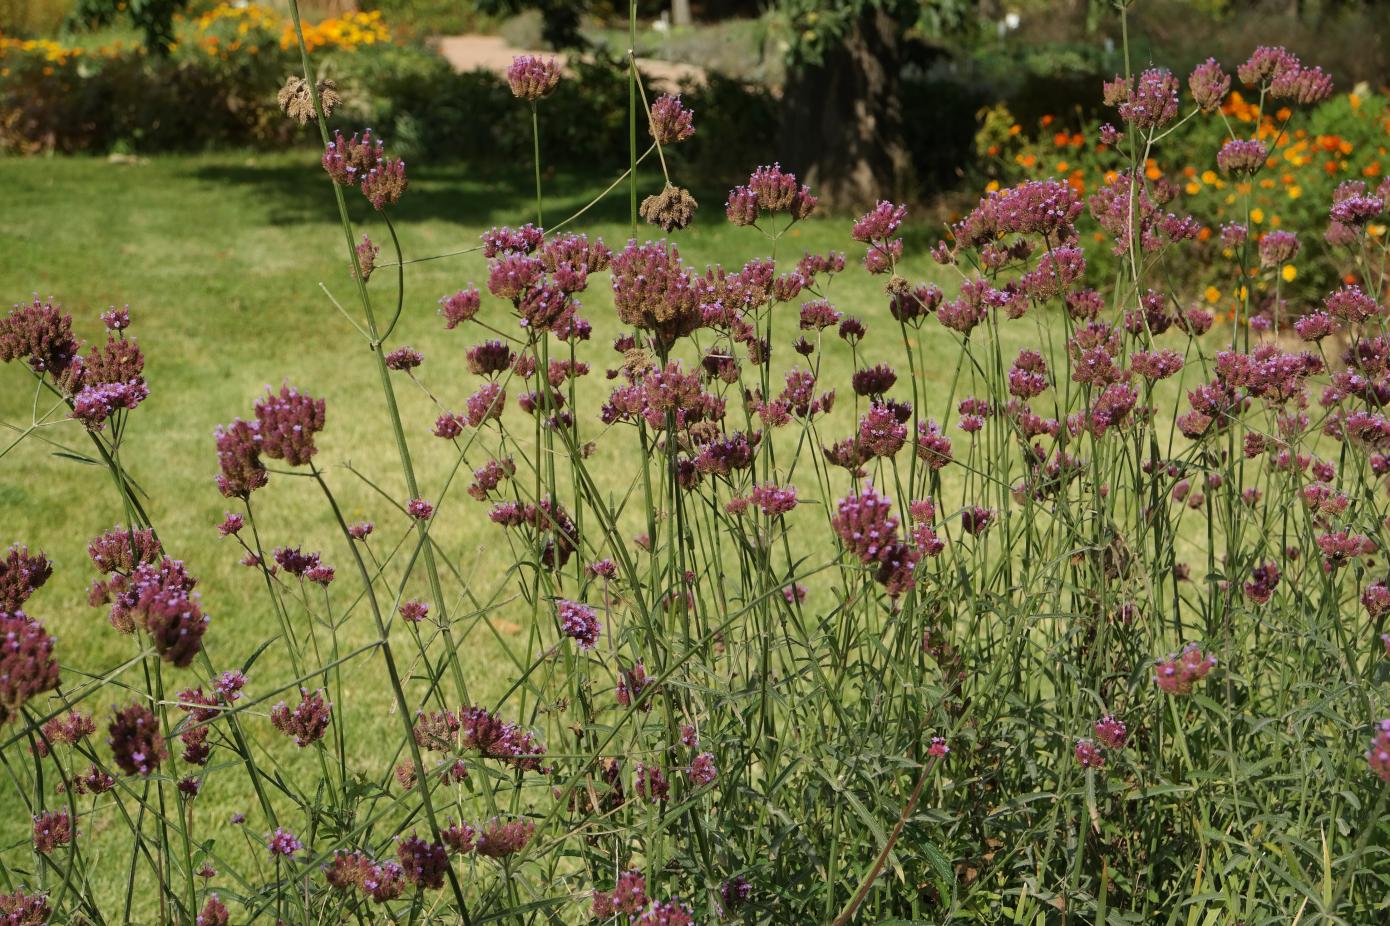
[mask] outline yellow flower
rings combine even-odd
[[[1250,211],[1250,220],[1255,224],[1261,224],[1264,220],[1264,211],[1258,207]]]
[[[1368,234],[1373,237],[1379,237],[1385,233],[1386,226],[1382,224],[1369,224],[1367,227]]]
[[[1214,286],[1209,285],[1206,289],[1204,295],[1206,299],[1209,303],[1214,303],[1218,302],[1221,296],[1220,291]]]
[[[1190,181],[1184,186],[1184,190],[1187,195],[1195,195],[1200,192],[1201,185],[1194,181]]]
[[[997,192],[1000,186],[998,180],[992,180],[987,183],[985,188],[987,192]]]
[[[1301,186],[1297,184],[1293,184],[1287,188],[1286,192],[1288,197],[1291,199],[1298,199],[1302,194],[1302,190]]]
[[[1218,182],[1218,175],[1212,170],[1208,169],[1201,174],[1201,179],[1204,184],[1213,185]]]
[[[1297,276],[1297,271],[1294,265],[1290,264],[1285,264],[1281,271],[1281,277],[1286,282],[1293,282]]]

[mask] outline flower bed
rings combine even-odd
[[[1283,922],[1300,909],[1370,923],[1384,910],[1378,860],[1389,830],[1390,730],[1385,698],[1390,365],[1382,273],[1386,188],[1340,183],[1312,218],[1338,274],[1356,274],[1309,306],[1258,302],[1259,284],[1278,297],[1299,239],[1224,223],[1222,278],[1240,295],[1231,320],[1191,301],[1205,279],[1167,273],[1170,263],[1201,259],[1201,220],[1146,170],[1151,146],[1188,126],[1229,125],[1207,154],[1235,178],[1248,216],[1270,157],[1255,113],[1250,136],[1217,114],[1232,78],[1213,62],[1183,82],[1156,67],[1106,84],[1118,117],[1106,144],[1130,159],[1086,197],[1065,180],[1027,180],[987,193],[931,250],[941,274],[909,280],[909,210],[885,201],[844,227],[846,251],[786,252],[818,198],[778,164],[760,166],[727,195],[722,218],[746,234],[751,258],[739,268],[693,265],[677,243],[701,212],[666,156],[702,131],[685,100],[632,90],[646,134],[611,187],[561,219],[537,155],[535,213],[489,231],[458,260],[460,285],[439,295],[436,324],[460,339],[452,357],[430,357],[396,337],[411,266],[392,218],[413,193],[406,164],[378,133],[331,131],[313,72],[286,86],[281,105],[323,139],[321,185],[332,185],[351,297],[330,296],[324,316],[361,337],[355,359],[379,384],[397,468],[369,473],[320,453],[322,436],[371,405],[330,406],[315,383],[283,382],[222,413],[204,460],[227,513],[214,529],[264,597],[272,638],[240,666],[215,662],[216,606],[149,514],[159,475],[129,472],[120,453],[159,378],[135,337],[140,312],[107,310],[97,345],[80,344],[71,317],[39,297],[0,320],[0,357],[36,394],[32,433],[68,435],[67,457],[102,469],[128,518],[88,544],[88,601],[131,655],[100,666],[70,666],[40,619],[54,567],[31,537],[0,564],[0,745],[33,829],[3,856],[13,884],[0,909],[18,922],[113,918],[121,903],[93,892],[85,875],[93,831],[128,833],[129,882],[165,922],[401,920],[704,923],[1007,921],[1153,922],[1183,911],[1195,921]],[[1260,100],[1297,110],[1329,99],[1327,76],[1281,49],[1259,48],[1236,73]],[[538,132],[564,83],[551,60],[519,57],[507,77],[517,113]],[[513,684],[495,701],[476,696],[472,647],[505,614],[525,638],[505,652]],[[608,244],[572,226],[626,181],[633,239]],[[367,685],[389,697],[389,734],[364,740],[343,722],[343,707]],[[470,570],[440,527],[461,519],[508,556],[504,570]],[[312,503],[327,513],[338,534],[331,546],[306,546],[291,514]],[[207,790],[228,788],[247,809],[228,821],[199,813]],[[840,298],[849,273],[881,284],[878,311]],[[418,390],[434,409],[427,418],[402,415],[398,391]],[[622,325],[611,345],[593,338],[598,311]],[[1088,285],[1088,264],[1110,254],[1105,286]],[[343,507],[348,485],[370,499],[363,517]],[[276,674],[257,660],[273,646],[289,668]],[[661,171],[660,187],[639,190],[639,166]],[[1078,226],[1087,214],[1102,233],[1098,247]]]

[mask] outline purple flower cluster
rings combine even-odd
[[[202,610],[200,596],[195,590],[198,580],[189,574],[182,562],[165,556],[155,562],[152,557],[159,556],[159,546],[150,532],[135,531],[129,532],[116,528],[95,539],[88,547],[93,561],[111,569],[108,579],[95,581],[89,591],[89,603],[94,606],[110,603],[109,622],[121,633],[133,633],[138,628],[145,629],[160,656],[178,667],[186,667],[200,650],[210,619]]]
[[[60,380],[77,358],[79,345],[73,335],[71,316],[63,314],[51,301],[41,301],[36,294],[31,304],[14,306],[13,310],[0,320],[0,361],[9,362],[23,358],[37,374],[47,374],[56,381]]]
[[[521,55],[514,58],[506,73],[507,80],[512,93],[516,97],[533,103],[551,94],[558,85],[560,78],[560,66],[555,58],[526,55]]]
[[[41,854],[49,854],[61,847],[70,844],[74,835],[74,827],[67,809],[60,809],[40,813],[34,816],[32,822],[32,836],[34,849]]]
[[[726,203],[726,215],[731,223],[741,226],[753,226],[764,214],[771,215],[781,213],[788,214],[792,222],[807,218],[814,210],[817,203],[808,186],[799,183],[792,173],[782,171],[779,164],[758,167],[751,175],[747,183],[731,191]]]
[[[695,131],[693,124],[693,112],[682,105],[680,95],[663,94],[652,103],[650,111],[649,130],[657,143],[664,146],[673,144],[691,137]]]
[[[524,770],[546,771],[541,764],[545,751],[544,746],[529,732],[512,723],[503,720],[481,707],[470,707],[462,710],[459,715],[461,734],[460,742],[463,748],[476,750],[485,758],[497,759],[508,765]]]
[[[892,500],[875,492],[871,485],[866,485],[859,493],[848,496],[839,502],[833,525],[846,550],[866,565],[874,567],[874,579],[883,585],[890,596],[896,597],[914,585],[913,573],[917,557],[912,547],[900,541],[898,535],[899,519],[892,511]]]
[[[125,774],[146,777],[153,773],[168,756],[167,748],[161,732],[158,719],[150,708],[136,701],[115,713],[109,725],[107,742],[112,750],[115,763]]]
[[[30,554],[27,547],[17,544],[10,547],[0,565],[0,612],[18,612],[32,594],[46,583],[52,573],[52,564],[42,553]]]
[[[397,858],[406,879],[418,888],[425,889],[438,889],[442,887],[449,864],[447,852],[443,845],[431,842],[413,834],[397,842]]]
[[[1169,694],[1190,694],[1195,684],[1203,679],[1217,664],[1216,657],[1205,655],[1197,643],[1189,643],[1179,653],[1171,654],[1166,658],[1158,661],[1155,673],[1155,682],[1161,690]]]
[[[1254,174],[1264,166],[1268,155],[1268,149],[1262,142],[1251,139],[1233,139],[1226,142],[1219,151],[1217,157],[1218,166],[1224,171],[1232,173]]]
[[[495,817],[477,827],[475,850],[479,855],[496,859],[514,855],[522,851],[530,841],[535,832],[535,824],[526,818],[506,821]]]
[[[959,247],[977,247],[988,244],[1012,234],[1041,236],[1046,242],[1055,245],[1070,242],[1076,238],[1075,222],[1083,207],[1076,193],[1068,183],[1056,180],[1026,181],[1015,187],[987,194],[972,212],[951,230]]]
[[[597,642],[601,629],[595,610],[589,605],[560,598],[556,603],[556,616],[563,634],[575,640],[581,650],[592,650]]]
[[[404,161],[386,157],[383,144],[367,129],[361,135],[354,133],[351,139],[344,139],[340,130],[336,131],[334,140],[328,143],[321,159],[323,167],[335,183],[344,186],[357,185],[367,200],[379,211],[398,202],[408,185]]]
[[[1390,719],[1383,719],[1375,725],[1370,749],[1366,753],[1366,759],[1371,769],[1382,781],[1390,782]]]
[[[630,870],[619,875],[612,890],[594,892],[591,910],[592,915],[597,918],[608,918],[620,913],[632,917],[638,915],[649,903],[645,878],[638,870]]]
[[[282,858],[291,860],[305,848],[302,841],[293,833],[283,828],[278,828],[267,837],[267,849],[272,859],[278,860]]]
[[[1214,58],[1208,58],[1206,61],[1196,66],[1190,76],[1188,85],[1190,94],[1200,110],[1205,113],[1212,113],[1220,107],[1230,89],[1231,78]]]
[[[323,690],[310,691],[302,688],[299,702],[291,708],[283,699],[273,707],[270,715],[273,726],[284,735],[292,739],[299,748],[304,748],[322,739],[331,720],[332,704],[325,699]]]
[[[1135,129],[1144,132],[1151,132],[1174,120],[1178,115],[1180,83],[1168,69],[1152,68],[1143,71],[1134,83],[1118,78],[1107,89],[1112,89],[1106,102],[1117,106],[1120,116]]]

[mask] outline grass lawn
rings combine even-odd
[[[312,152],[281,155],[162,157],[125,164],[92,159],[35,159],[7,162],[7,220],[0,229],[0,290],[10,302],[51,296],[73,315],[80,338],[100,338],[99,311],[129,303],[135,333],[146,355],[151,396],[131,417],[122,460],[150,496],[147,506],[170,554],[187,561],[213,619],[206,646],[218,668],[236,667],[279,631],[259,577],[239,565],[240,550],[214,531],[229,505],[215,489],[214,427],[249,413],[256,395],[287,380],[329,403],[318,459],[350,517],[377,521],[376,554],[387,556],[409,528],[393,505],[407,496],[373,362],[364,342],[319,288],[321,281],[346,307],[355,304],[331,191]],[[135,646],[86,603],[85,587],[96,576],[84,552],[88,539],[123,519],[106,471],[54,455],[64,447],[83,450],[87,440],[75,422],[55,420],[12,443],[49,409],[24,366],[1,367],[0,413],[6,450],[0,461],[1,540],[44,550],[55,562],[54,578],[28,604],[58,634],[67,687],[132,657]],[[533,219],[530,177],[480,174],[457,168],[413,168],[411,188],[395,215],[406,258],[422,258],[474,246],[482,229]],[[424,351],[420,379],[446,407],[459,408],[474,385],[462,362],[466,346],[485,337],[481,329],[446,331],[435,312],[438,297],[487,276],[481,253],[411,264],[406,279],[404,315],[392,340]],[[254,500],[265,547],[303,544],[339,568],[333,606],[344,650],[375,639],[366,608],[351,609],[356,584],[347,552],[311,482],[279,475]],[[454,607],[474,700],[492,704],[509,689],[529,642],[529,609],[518,602],[485,609]],[[455,488],[433,534],[478,600],[515,600],[506,576],[513,556],[482,508]],[[378,663],[355,663],[334,720],[352,730],[362,770],[381,775],[394,758],[372,749],[372,731],[395,723]],[[736,267],[771,248],[755,230],[734,228],[723,218],[723,191],[706,191],[698,220],[677,239],[688,262]],[[860,361],[902,363],[881,285],[857,266],[858,246],[830,292],[838,307],[868,323]],[[455,459],[453,448],[429,435],[438,410],[422,390],[397,373],[402,410],[425,496],[436,499]],[[598,436],[597,409],[610,386],[601,373],[617,359],[608,346],[618,332],[605,273],[583,297],[595,336],[580,355],[594,366],[581,402],[586,440]],[[959,352],[943,328],[934,324],[924,328],[931,412],[941,415]],[[817,218],[801,224],[777,245],[782,257],[849,246],[847,219]],[[196,811],[217,822],[251,804],[249,789],[234,771],[210,775]],[[547,216],[569,215],[607,185],[605,176],[548,177]],[[618,245],[629,235],[625,187],[586,214],[574,227]],[[848,345],[830,338],[822,368],[843,393],[829,434],[847,433],[853,416]],[[610,435],[596,449],[615,495],[628,490],[638,475],[626,436]],[[125,882],[120,826],[111,840],[94,839],[93,876],[113,889]],[[251,672],[253,695],[293,678],[280,647],[271,645]],[[28,822],[8,787],[0,797],[0,846],[24,846]],[[802,361],[788,347],[797,334],[794,305],[775,332],[775,364]],[[904,272],[914,280],[937,272],[922,241],[910,240]],[[260,720],[257,745],[293,768],[295,750]],[[380,313],[394,299],[395,273],[384,269],[370,283]],[[384,225],[354,196],[350,201],[365,231],[390,248]],[[485,293],[482,319],[511,331],[508,309]],[[200,671],[171,670],[170,688],[203,683]]]

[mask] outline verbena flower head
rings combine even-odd
[[[1270,600],[1280,581],[1280,569],[1276,563],[1270,562],[1260,564],[1253,568],[1251,579],[1245,583],[1244,590],[1247,597],[1257,604],[1267,604]]]
[[[52,575],[52,564],[42,553],[30,554],[27,547],[17,544],[10,547],[0,565],[0,612],[17,612],[37,589],[43,586]]]
[[[368,236],[364,234],[361,242],[354,247],[358,269],[364,282],[369,280],[375,269],[376,259],[380,252],[380,246],[374,244]]]
[[[1177,117],[1179,102],[1179,81],[1169,70],[1161,68],[1151,68],[1142,72],[1132,88],[1118,105],[1120,116],[1137,130],[1147,132],[1161,127]]]
[[[265,486],[268,481],[268,473],[261,462],[258,436],[259,424],[237,418],[230,425],[218,427],[215,432],[216,447],[220,471],[216,478],[216,484],[223,497],[247,499],[254,490]]]
[[[1340,183],[1334,191],[1332,204],[1329,213],[1333,225],[1348,228],[1352,233],[1379,215],[1385,210],[1384,185],[1373,193],[1368,192],[1364,181],[1352,180]]]
[[[905,443],[907,436],[907,427],[899,418],[894,408],[886,403],[874,402],[866,414],[860,418],[857,439],[858,444],[871,456],[889,458],[895,456]]]
[[[43,724],[42,731],[44,739],[36,744],[41,752],[46,752],[49,744],[61,744],[72,745],[94,733],[96,729],[93,715],[71,710],[69,713],[55,717]]]
[[[57,381],[66,373],[77,357],[79,346],[72,333],[71,316],[63,314],[51,301],[44,302],[36,295],[31,304],[15,306],[11,312],[0,320],[0,361],[7,362],[23,358],[36,373],[47,374]]]
[[[513,95],[519,99],[535,102],[551,94],[558,85],[560,78],[560,66],[555,58],[529,55],[515,56],[507,71],[507,80]]]
[[[644,199],[638,212],[647,223],[661,228],[668,233],[688,227],[693,219],[699,205],[689,191],[667,182],[660,193],[651,195]]]
[[[123,632],[133,632],[137,627],[146,630],[157,652],[166,660],[179,667],[187,667],[198,652],[210,619],[202,610],[200,596],[194,591],[198,580],[189,574],[182,562],[165,557],[157,563],[140,563],[126,581],[112,581],[113,602],[110,614],[111,624]]]
[[[1067,183],[1057,180],[1028,181],[1001,191],[988,193],[971,213],[952,229],[958,245],[966,247],[979,247],[1011,234],[1037,235],[1054,244],[1070,242],[1076,237],[1074,222],[1084,208],[1075,190]]]
[[[1126,745],[1128,733],[1126,725],[1121,721],[1112,715],[1108,714],[1097,721],[1094,727],[1096,738],[1105,748],[1116,750],[1121,749]]]
[[[396,204],[408,187],[405,162],[397,158],[382,158],[361,177],[360,190],[376,210],[381,211],[387,206]]]
[[[755,224],[762,215],[788,214],[793,221],[804,219],[815,210],[817,199],[806,185],[799,185],[796,176],[782,170],[779,163],[768,166],[761,166],[752,173],[746,185],[737,187],[730,192],[726,205],[726,214],[733,225],[748,226]]]
[[[687,775],[693,785],[704,786],[712,784],[717,780],[718,770],[715,764],[713,753],[703,752],[693,758],[687,771]]]
[[[274,861],[282,858],[291,859],[303,850],[304,846],[300,839],[293,833],[283,828],[278,828],[267,837],[267,847],[269,854]]]
[[[1376,724],[1373,730],[1373,735],[1371,747],[1366,754],[1366,759],[1372,770],[1383,781],[1390,782],[1390,719],[1383,719]]]
[[[1221,105],[1230,89],[1231,78],[1214,58],[1210,58],[1195,67],[1189,78],[1189,91],[1195,103],[1205,113],[1215,112]]]
[[[1333,90],[1333,82],[1331,76],[1318,67],[1308,67],[1300,65],[1292,68],[1286,68],[1272,78],[1269,83],[1269,95],[1271,99],[1285,99],[1301,105],[1312,105],[1323,102],[1331,97]]]
[[[460,324],[473,318],[480,309],[480,291],[470,285],[469,287],[443,297],[439,300],[440,308],[439,313],[445,320],[445,328],[451,330]]]
[[[649,129],[653,138],[661,145],[671,145],[691,137],[695,131],[693,124],[693,113],[682,104],[680,95],[663,94],[652,103],[650,112]]]
[[[690,907],[673,900],[662,902],[653,902],[643,913],[631,919],[631,926],[694,926],[694,918]]]
[[[1292,260],[1299,253],[1299,242],[1296,234],[1284,231],[1272,231],[1262,236],[1259,242],[1259,253],[1261,265],[1266,268],[1278,266]]]
[[[638,798],[649,803],[661,803],[669,800],[670,790],[669,782],[663,770],[657,765],[639,762],[634,765],[634,790]]]
[[[857,219],[852,227],[851,236],[854,240],[866,243],[886,240],[893,237],[906,217],[907,209],[906,205],[896,205],[888,201],[880,201],[872,210]]]
[[[216,894],[210,894],[195,920],[195,926],[229,926],[230,920],[230,914],[228,910]]]
[[[49,854],[61,847],[70,844],[74,835],[74,827],[67,808],[38,813],[32,820],[32,836],[34,849],[41,854]]]
[[[1257,87],[1296,70],[1300,67],[1299,59],[1281,46],[1259,46],[1247,61],[1237,68],[1237,75],[1246,86]]]
[[[691,275],[684,266],[677,248],[664,242],[639,244],[634,240],[611,261],[614,302],[619,318],[624,324],[651,332],[667,343],[692,332],[704,323],[697,290]]]
[[[397,842],[397,857],[407,880],[420,889],[438,889],[442,887],[449,862],[445,847],[413,834]]]
[[[475,706],[463,709],[459,715],[461,730],[460,742],[464,749],[475,749],[485,758],[497,759],[518,769],[542,771],[541,762],[545,753],[545,748],[534,735],[512,723],[504,721],[483,708]]]
[[[1155,673],[1155,681],[1161,690],[1169,694],[1190,694],[1195,684],[1204,678],[1218,662],[1215,657],[1205,655],[1197,643],[1188,643],[1180,653],[1171,654],[1166,658],[1158,661]]]
[[[581,650],[590,650],[594,648],[601,630],[601,625],[593,608],[585,604],[564,599],[556,601],[556,616],[563,634],[575,640]]]
[[[874,577],[894,597],[913,585],[912,573],[916,563],[916,553],[911,547],[901,542],[898,536],[899,518],[894,514],[891,500],[877,493],[870,484],[864,490],[840,500],[832,526],[848,551],[866,565],[876,567]]]
[[[478,833],[475,850],[478,854],[492,858],[503,858],[521,852],[530,841],[534,833],[535,824],[529,820],[521,819],[506,821],[495,817],[478,827]]]
[[[595,891],[591,911],[595,917],[606,918],[621,913],[630,917],[635,916],[645,909],[649,901],[646,891],[645,877],[638,870],[629,870],[619,875],[612,891]]]
[[[334,182],[342,186],[358,185],[363,178],[385,155],[384,147],[380,140],[374,137],[370,128],[360,134],[354,133],[350,139],[345,139],[340,131],[335,131],[334,140],[329,142],[321,159],[322,165]]]
[[[388,353],[384,358],[386,366],[393,371],[408,372],[420,366],[423,362],[423,353],[409,346],[403,346]]]
[[[1076,760],[1083,768],[1103,768],[1105,764],[1105,756],[1092,740],[1083,738],[1077,741],[1074,752]]]
[[[291,466],[307,465],[318,450],[313,436],[324,428],[326,409],[324,400],[312,398],[287,385],[283,385],[278,394],[270,391],[254,405],[257,424],[255,439],[261,453],[273,459],[282,460]]]
[[[1226,172],[1235,173],[1253,174],[1263,167],[1268,156],[1268,150],[1262,142],[1251,139],[1233,139],[1226,142],[1219,151],[1217,157],[1218,166]]]
[[[143,377],[144,358],[135,340],[114,336],[108,338],[104,346],[94,347],[71,366],[64,377],[65,386],[73,395],[73,418],[83,423],[90,431],[101,431],[107,419],[121,409],[133,410],[150,394]]]
[[[1337,290],[1325,297],[1323,303],[1326,312],[1332,317],[1346,324],[1362,324],[1383,314],[1384,310],[1373,298],[1356,285],[1348,285]]]
[[[412,599],[404,602],[400,605],[399,612],[403,620],[412,623],[418,623],[427,617],[429,610],[429,606],[426,602],[416,599]]]
[[[126,774],[147,777],[155,771],[168,755],[164,739],[160,731],[158,718],[146,705],[137,702],[115,712],[108,728],[108,744],[112,750],[115,763]]]
[[[304,748],[323,738],[331,719],[332,705],[325,699],[323,690],[310,691],[302,688],[299,702],[292,707],[282,700],[271,711],[271,720],[274,727],[286,736],[292,739],[299,748]]]
[[[743,876],[736,876],[723,882],[720,888],[720,895],[727,909],[734,910],[746,905],[751,898],[753,887]]]

